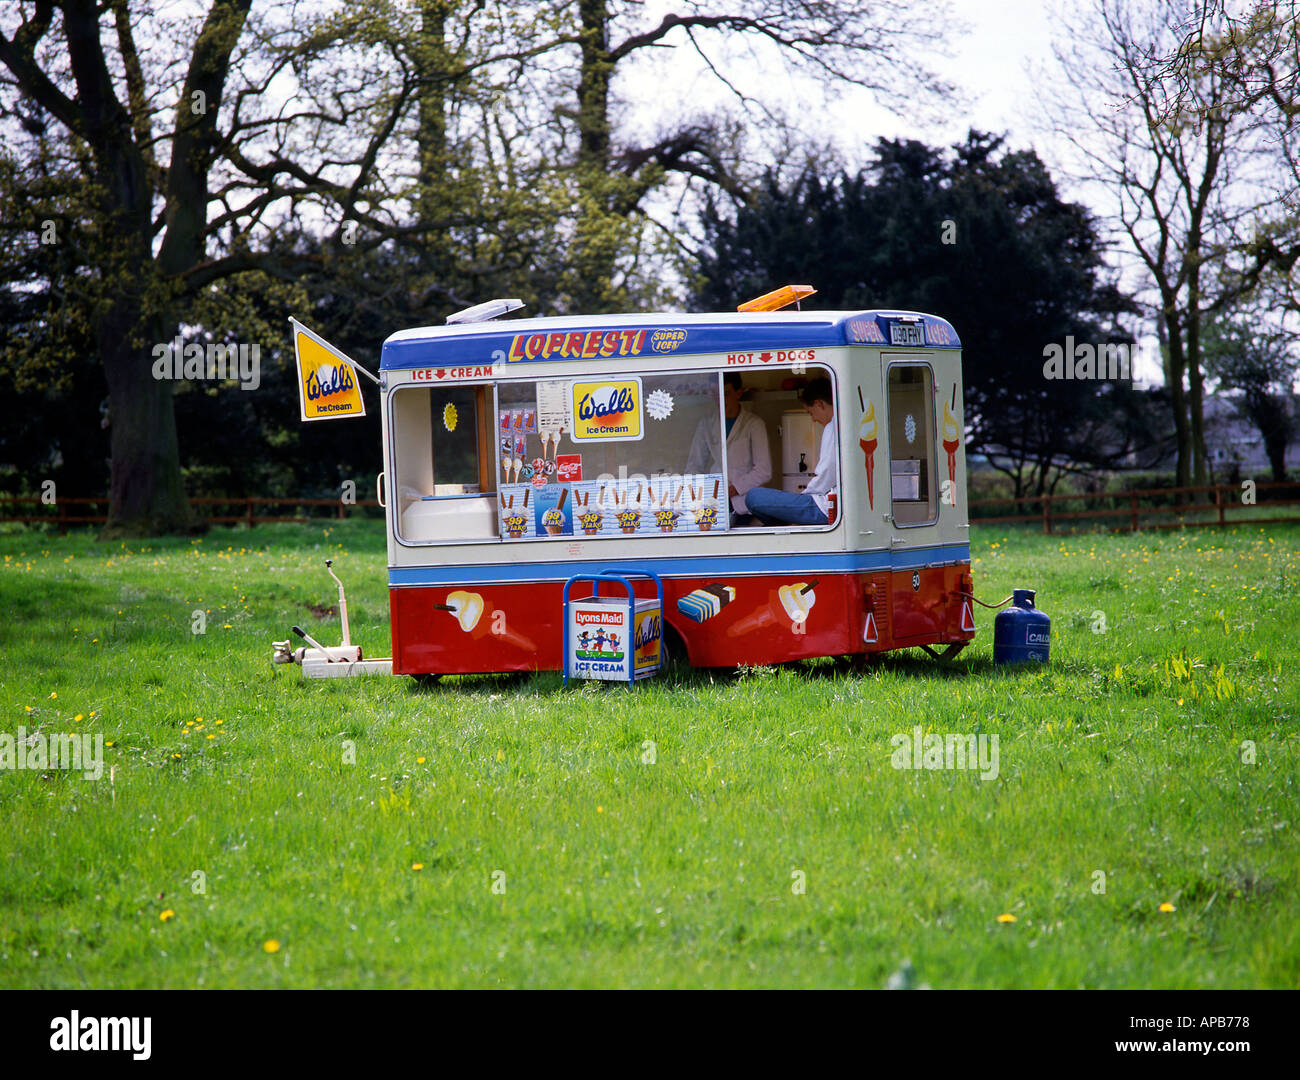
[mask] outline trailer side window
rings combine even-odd
[[[932,376],[928,366],[920,364],[891,364],[888,370],[890,485],[893,520],[899,526],[929,524],[936,520],[937,510]]]
[[[545,539],[562,536],[605,537],[688,535],[727,529],[727,481],[721,466],[706,453],[691,453],[712,432],[716,444],[723,428],[718,373],[712,372],[665,375],[636,373],[497,384],[498,413],[494,430],[501,536],[507,540]]]
[[[491,387],[450,385],[446,386],[403,388],[392,396],[392,434],[395,469],[393,489],[399,537],[408,542],[427,542],[463,539],[490,539],[498,536],[495,509],[495,474],[488,457]]]

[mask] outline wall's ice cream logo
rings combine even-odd
[[[647,330],[599,330],[543,333],[514,336],[507,354],[507,363],[561,359],[588,359],[638,355],[642,352],[647,336]]]
[[[817,583],[816,579],[810,583],[798,582],[771,590],[767,603],[731,625],[727,630],[727,636],[735,637],[777,625],[784,621],[789,622],[792,632],[803,632],[797,628],[806,623],[816,599],[814,589]]]
[[[947,453],[949,477],[950,483],[955,487],[955,453],[960,445],[959,430],[955,419],[948,403],[945,403],[942,430],[942,445]],[[956,384],[955,382],[952,393],[952,407],[955,408]]]
[[[572,438],[575,442],[590,441],[631,441],[643,438],[641,415],[641,381],[639,376],[623,380],[575,382],[571,384]]]
[[[481,640],[489,635],[506,643],[528,651],[536,651],[536,647],[532,640],[510,628],[504,610],[494,609],[479,593],[460,590],[449,592],[444,603],[434,603],[434,609],[448,612],[454,617],[460,628],[474,640]]]
[[[301,420],[314,420],[365,415],[365,407],[350,359],[292,319],[298,378]]]
[[[659,664],[662,634],[661,627],[661,614],[657,609],[638,613],[635,621],[634,650],[635,662],[638,669]]]
[[[859,444],[864,454],[870,508],[874,509],[874,453],[878,444],[878,426],[875,416],[873,403],[864,401],[861,388],[857,387],[858,394],[863,413],[859,429]]]

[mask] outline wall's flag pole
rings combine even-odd
[[[365,406],[354,372],[359,372],[378,384],[377,377],[295,319],[290,317],[293,334],[301,419],[307,421],[365,415]]]

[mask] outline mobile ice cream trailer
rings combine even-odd
[[[751,665],[915,647],[951,654],[973,639],[960,343],[951,324],[931,314],[888,310],[813,312],[775,309],[703,314],[638,314],[464,322],[400,331],[383,342],[379,374],[384,466],[376,484],[386,516],[393,672],[407,676],[569,669],[564,652],[582,648],[585,659],[661,647],[696,666]],[[821,376],[832,388],[840,477],[824,526],[742,524],[743,499],[731,498],[723,376],[741,374],[747,408],[764,424],[772,451],[772,485],[801,486],[784,466],[815,472],[822,440],[800,403],[800,387]],[[665,640],[643,641],[642,618],[621,637],[566,621],[566,583],[625,578],[637,607],[657,598],[662,616],[646,623]]]

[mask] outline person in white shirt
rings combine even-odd
[[[729,483],[728,491],[734,515],[748,515],[743,498],[747,492],[772,478],[771,457],[766,426],[760,418],[740,406],[744,385],[738,372],[728,372],[723,375],[723,401],[726,436],[726,454]],[[707,417],[697,426],[684,472],[691,474],[722,471],[720,448],[721,438],[719,426],[713,417]],[[733,524],[743,523],[733,518]]]
[[[831,496],[838,498],[838,445],[834,420],[833,393],[829,378],[813,379],[804,389],[800,400],[815,423],[824,425],[817,468],[802,494],[777,489],[758,487],[752,489],[744,497],[749,512],[765,525],[824,525],[828,523]]]

